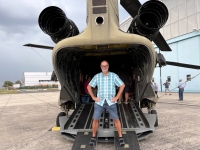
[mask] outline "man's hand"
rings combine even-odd
[[[97,102],[100,102],[100,98],[96,97],[93,97],[92,99]]]
[[[118,97],[113,97],[111,101],[114,102],[118,100]]]

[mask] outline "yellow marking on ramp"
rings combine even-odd
[[[129,148],[129,144],[125,144],[124,148],[127,149],[125,148]]]
[[[59,131],[60,129],[60,127],[54,127],[53,126],[52,131]]]

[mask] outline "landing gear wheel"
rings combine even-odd
[[[157,127],[158,125],[158,120],[157,111],[155,110],[151,110],[151,114],[156,114],[156,121],[154,127]]]
[[[64,116],[66,116],[66,113],[64,112],[60,112],[57,117],[56,120],[56,126],[59,127],[60,127],[59,118],[59,117]]]

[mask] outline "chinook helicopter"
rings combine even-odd
[[[84,105],[81,100],[82,79],[88,74],[92,76],[101,71],[99,67],[101,60],[107,60],[110,65],[109,71],[116,72],[122,62],[125,62],[129,68],[134,74],[134,85],[135,91],[133,95],[134,100],[127,104],[117,104],[118,113],[122,126],[123,137],[126,143],[124,148],[131,149],[139,149],[139,145],[138,140],[144,139],[150,136],[158,125],[158,118],[155,106],[158,99],[150,85],[156,64],[160,67],[167,65],[171,65],[196,69],[200,69],[199,66],[166,61],[164,57],[161,53],[157,53],[154,48],[153,41],[161,51],[172,51],[159,31],[165,24],[168,18],[168,9],[161,1],[155,0],[146,1],[142,6],[138,0],[120,0],[120,3],[124,8],[133,18],[132,22],[126,33],[119,28],[118,0],[86,0],[87,6],[87,26],[84,31],[80,33],[75,23],[66,16],[63,10],[55,6],[51,6],[46,8],[40,13],[38,21],[39,25],[43,32],[49,35],[56,44],[54,47],[34,44],[27,44],[23,46],[26,46],[47,49],[53,49],[52,54],[52,59],[54,72],[52,74],[52,80],[59,80],[61,84],[61,89],[58,101],[58,105],[62,108],[63,112],[59,113],[57,117],[56,123],[60,128],[60,133],[67,139],[74,141],[73,149],[76,150],[84,148],[90,149],[88,145],[90,140],[92,127],[91,128],[94,106],[94,101]],[[97,142],[113,142],[116,149],[120,149],[119,144],[115,138],[117,134],[113,120],[109,118],[109,113],[104,111],[99,121],[98,136]],[[71,115],[67,115],[72,104],[75,105],[75,109]],[[148,113],[143,113],[141,108],[147,108]]]

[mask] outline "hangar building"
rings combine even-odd
[[[24,72],[24,73],[21,80],[22,84],[22,86],[33,86],[48,85],[57,85],[59,84],[58,81],[54,82],[56,81],[51,81],[51,76],[52,72]]]
[[[161,52],[164,56],[167,61],[183,63],[196,65],[200,65],[200,0],[160,0],[167,6],[169,13],[169,17],[167,22],[164,27],[159,30],[172,50],[172,52]],[[159,91],[164,91],[164,86],[162,85],[166,80],[170,80],[170,90],[175,89],[171,92],[177,92],[179,88],[173,89],[178,86],[179,78],[186,82],[189,77],[196,77],[190,81],[186,83],[185,92],[200,92],[200,74],[199,76],[200,70],[191,69],[179,67],[171,66],[167,65],[167,66],[160,68],[155,68],[154,75],[153,77],[155,82],[159,85]],[[130,17],[123,21],[120,26],[120,29],[126,32],[133,18]],[[159,54],[159,50],[155,44],[155,49]]]

